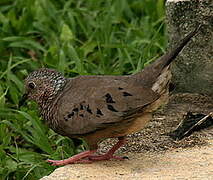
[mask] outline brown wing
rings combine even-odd
[[[145,106],[151,103],[157,99],[158,95],[150,89],[145,88],[141,87],[133,86],[128,82],[129,80],[116,77],[112,76],[113,77],[105,76],[103,78],[89,77],[85,76],[85,77],[76,78],[70,81],[68,87],[66,87],[64,92],[61,96],[57,106],[59,107],[58,111],[58,119],[60,123],[60,129],[67,135],[74,135],[90,133],[99,129],[107,128],[108,126],[121,121],[127,118],[127,116],[131,116],[137,112],[135,111],[141,110]]]

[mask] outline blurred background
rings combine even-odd
[[[69,157],[81,151],[85,150],[86,145],[83,141],[77,144],[70,139],[58,135],[46,127],[43,121],[39,116],[37,105],[32,102],[28,102],[26,106],[18,108],[18,103],[24,91],[23,82],[24,78],[32,71],[42,67],[54,68],[61,72],[67,77],[74,77],[78,75],[100,74],[123,75],[135,73],[141,70],[144,66],[163,54],[167,44],[165,21],[165,11],[164,6],[165,0],[64,0],[1,0],[0,3],[0,180],[9,179],[28,179],[32,180],[37,179],[49,174],[56,168],[49,165],[45,160],[49,158],[54,159],[61,159]]]

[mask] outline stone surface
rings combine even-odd
[[[177,58],[175,62],[174,60],[172,71],[173,71],[173,82],[175,85],[175,90],[179,92],[203,93],[204,94],[213,95],[213,0],[168,0],[166,3],[166,12],[167,16],[168,32],[170,41],[170,45],[173,46],[177,41],[183,37],[189,32],[193,30],[198,24],[202,24],[203,26],[198,34],[193,39]]]
[[[196,179],[209,180],[213,178],[213,143],[207,147],[187,149],[180,149],[165,153],[154,153],[128,154],[130,160],[120,161],[96,162],[92,164],[77,164],[64,166],[57,169],[49,176],[43,177],[41,180],[94,180],[100,179],[105,180],[120,180],[118,179],[127,180],[132,179],[136,180],[145,179]]]

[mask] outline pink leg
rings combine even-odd
[[[89,160],[85,160],[82,158],[86,158],[88,157],[92,154],[96,152],[98,150],[87,150],[89,151],[85,151],[71,157],[67,159],[63,160],[47,160],[47,162],[52,163],[51,165],[57,166],[70,164],[77,163],[89,163],[93,162]]]
[[[126,139],[123,137],[118,139],[120,140],[105,154],[101,155],[89,155],[88,158],[89,160],[94,161],[108,160],[111,159],[124,160],[124,158],[123,157],[115,156],[113,155],[117,149],[118,149],[123,145],[126,143]]]

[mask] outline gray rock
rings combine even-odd
[[[199,24],[202,24],[203,26],[200,31],[177,58],[178,58],[173,64],[172,68],[173,78],[173,82],[175,85],[175,92],[181,92],[200,93],[202,94],[213,95],[213,0],[190,0],[168,0],[166,3],[166,9],[168,29],[170,44],[172,46],[180,39],[193,29]]]
[[[51,174],[40,179],[41,180],[96,180],[100,179],[105,180],[134,180],[167,179],[199,179],[210,180],[212,176],[213,163],[212,162],[213,153],[212,149],[213,145],[209,145],[209,146],[197,148],[189,149],[176,149],[162,153],[157,152],[153,153],[139,153],[141,154],[129,153],[128,155],[130,159],[125,161],[116,161],[98,162],[91,164],[76,164],[64,166],[57,169]]]

